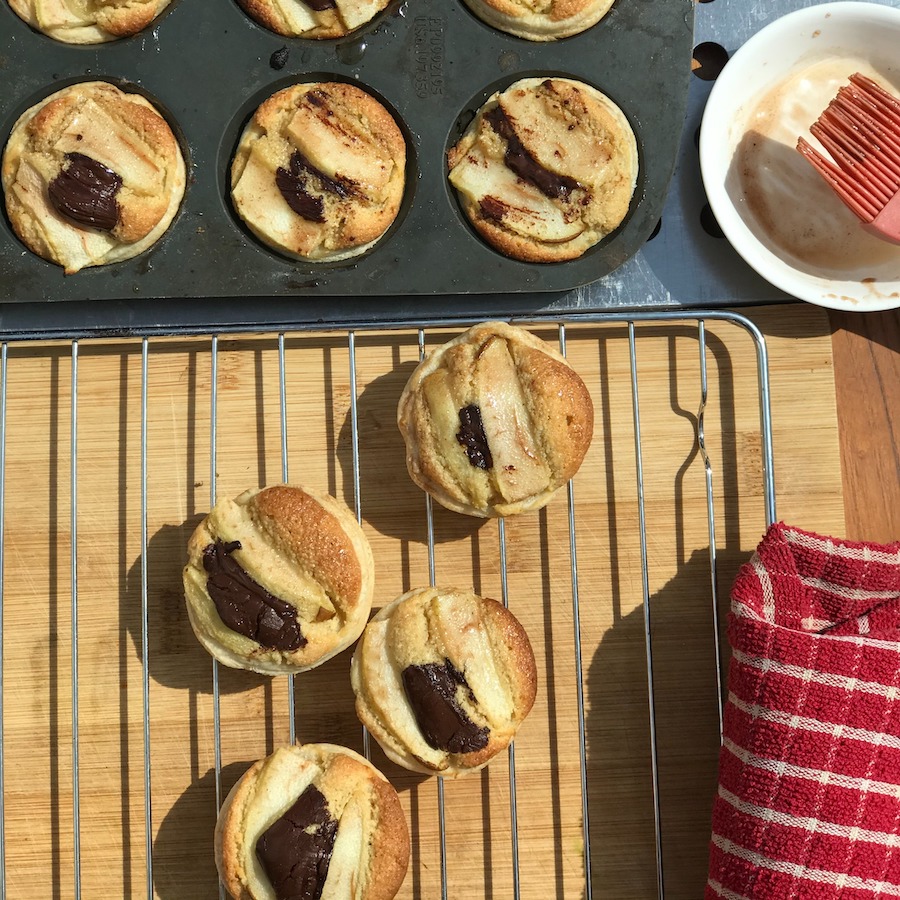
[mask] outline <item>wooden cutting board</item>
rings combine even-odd
[[[3,594],[5,839],[7,897],[43,899],[75,897],[76,850],[73,823],[72,596],[74,543],[77,618],[79,875],[83,897],[147,897],[141,594],[146,586],[152,867],[155,896],[168,900],[218,897],[211,842],[216,813],[212,665],[187,626],[180,581],[188,535],[211,504],[211,471],[218,497],[283,479],[278,341],[270,335],[217,342],[215,460],[211,459],[211,339],[152,339],[147,354],[146,549],[142,542],[141,413],[141,342],[82,341],[77,348],[77,517],[72,532],[72,351],[70,345],[8,346]],[[593,897],[643,900],[656,894],[657,877],[635,445],[627,328],[614,325],[567,329],[568,356],[592,391],[596,413],[595,441],[573,488],[582,652]],[[636,342],[658,752],[665,896],[694,900],[702,894],[718,745],[717,684],[704,467],[694,445],[700,390],[697,326],[685,324],[637,326]],[[516,742],[517,830],[522,898],[583,897],[584,860],[569,512],[565,491],[544,510],[505,523],[509,605],[533,638],[540,678],[539,699]],[[829,332],[825,315],[809,306],[754,312],[769,340],[778,514],[802,527],[840,534],[843,512]],[[429,579],[424,495],[408,480],[395,415],[397,398],[419,354],[416,334],[358,334],[356,344],[361,509],[376,561],[376,606]],[[757,372],[753,341],[740,326],[708,322],[709,389],[706,432],[714,478],[720,609],[727,609],[727,586],[764,531]],[[350,363],[347,335],[288,336],[284,342],[288,480],[324,489],[354,506]],[[514,896],[508,765],[505,755],[481,773],[444,785],[448,896],[454,900]],[[287,682],[220,668],[222,789],[227,791],[248,764],[288,740]],[[435,579],[501,596],[499,526],[435,509]],[[363,748],[344,654],[295,680],[297,737]],[[372,758],[399,790],[414,840],[411,867],[400,898],[440,898],[437,782],[399,770],[373,746]],[[428,333],[429,347],[448,333]]]

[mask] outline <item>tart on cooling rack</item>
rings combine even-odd
[[[537,676],[532,646],[520,622],[501,604],[464,589],[429,587],[410,591],[380,610],[368,625],[352,658],[351,675],[358,715],[391,760],[413,771],[454,777],[478,770],[507,746],[535,703]]]
[[[353,643],[364,628],[371,608],[375,569],[368,541],[352,513],[332,497],[295,485],[276,485],[218,502],[193,533],[183,579],[190,622],[199,641],[221,663],[266,674],[299,673],[321,664]]]
[[[268,757],[255,763],[232,788],[218,815],[215,837],[216,864],[223,884],[235,900],[295,900],[299,898],[352,897],[358,900],[391,900],[400,889],[407,870],[410,848],[408,829],[396,791],[376,768],[348,748],[327,744],[306,744],[279,748]]]
[[[469,515],[487,517],[508,516],[543,507],[578,470],[589,447],[593,432],[593,403],[584,382],[559,352],[526,330],[500,322],[489,322],[477,325],[430,353],[413,372],[399,400],[398,423],[406,444],[407,466],[411,479],[446,508]]]

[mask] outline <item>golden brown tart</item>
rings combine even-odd
[[[617,228],[627,215],[639,172],[636,137],[622,111],[599,90],[578,81],[555,77],[523,79],[489,98],[457,144],[448,153],[449,179],[459,196],[463,212],[480,235],[497,250],[510,257],[529,262],[558,262],[577,258]]]
[[[400,398],[397,420],[406,444],[407,466],[412,480],[448,509],[474,516],[506,516],[541,508],[578,470],[590,445],[593,432],[593,406],[588,390],[579,376],[556,350],[524,329],[498,322],[489,322],[475,326],[429,354],[414,371]]]
[[[241,137],[231,170],[231,194],[235,209],[254,234],[267,245],[290,256],[311,261],[341,260],[363,253],[379,240],[398,214],[405,186],[406,146],[403,134],[390,113],[372,96],[353,85],[335,82],[300,84],[281,90],[260,105]]]
[[[481,768],[509,744],[535,702],[537,678],[535,660],[528,637],[518,620],[497,601],[480,597],[470,590],[430,587],[410,591],[379,611],[368,625],[352,657],[351,680],[356,696],[356,712],[391,760],[413,771],[455,777]]]
[[[269,674],[301,672],[317,666],[352,644],[363,630],[371,608],[375,569],[368,541],[352,513],[332,497],[295,485],[276,485],[219,501],[196,529],[189,542],[189,559],[183,574],[188,613],[197,638],[214,657],[227,666]]]
[[[221,882],[235,900],[281,900],[285,898],[324,897],[347,900],[391,900],[400,889],[406,873],[410,849],[408,829],[397,794],[386,778],[361,756],[346,748],[325,743],[281,747],[268,757],[255,763],[233,787],[220,811],[215,832],[215,856]]]
[[[153,245],[169,227],[182,201],[186,179],[185,164],[178,142],[167,122],[144,96],[125,92],[105,81],[78,83],[55,93],[26,111],[14,125],[2,158],[2,179],[7,212],[15,233],[32,252],[63,267],[68,275],[87,267],[109,264],[136,256]]]
[[[342,37],[366,24],[388,5],[389,0],[237,0],[246,12],[260,24],[277,33],[285,36],[317,39]]]
[[[150,25],[166,8],[172,0],[65,0],[9,0],[12,10],[33,28],[61,42],[80,44],[100,43],[134,35]]]
[[[593,26],[607,14],[613,5],[613,0],[520,0],[465,0],[466,5],[484,22],[500,30],[525,39],[535,41],[550,41],[575,35]]]

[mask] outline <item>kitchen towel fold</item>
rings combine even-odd
[[[717,794],[714,801],[707,900],[869,900],[900,897],[900,543],[876,545],[823,537],[778,523],[769,529],[751,560],[743,566],[733,587],[729,634],[732,647]]]

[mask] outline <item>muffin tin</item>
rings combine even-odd
[[[16,239],[5,216],[0,223],[0,289],[3,301],[129,299],[136,298],[319,297],[499,294],[564,291],[601,278],[635,254],[659,219],[677,151],[686,103],[694,0],[619,0],[604,20],[580,35],[554,43],[532,43],[496,31],[475,18],[459,0],[410,0],[393,6],[348,39],[321,41],[282,38],[254,23],[232,0],[177,0],[152,28],[131,39],[88,47],[63,45],[30,30],[3,2],[0,6],[0,139],[4,144],[19,114],[47,95],[78,80],[103,79],[148,95],[169,120],[182,141],[189,167],[189,182],[181,210],[167,233],[152,249],[131,260],[64,276],[60,268],[33,255]],[[525,264],[500,255],[477,236],[465,220],[446,177],[445,155],[487,97],[524,76],[561,74],[588,82],[610,96],[626,113],[638,137],[641,167],[634,199],[625,224],[578,260],[555,264]],[[237,220],[228,198],[228,169],[240,132],[260,101],[294,81],[348,80],[370,91],[395,113],[409,140],[408,187],[397,222],[367,255],[342,263],[310,264],[287,259],[262,246]]]

